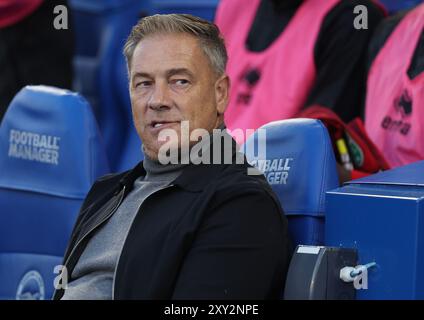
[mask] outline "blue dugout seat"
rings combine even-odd
[[[149,4],[150,14],[159,14],[178,13],[182,13],[191,14],[212,21],[214,20],[215,13],[219,0],[158,0],[146,0]]]
[[[421,1],[423,0],[380,0],[382,4],[386,7],[389,13],[395,13],[402,10],[409,9],[423,2]]]
[[[249,162],[263,172],[278,197],[289,222],[289,231],[294,244],[315,245],[322,245],[324,241],[324,230],[325,192],[335,188],[339,185],[335,159],[331,141],[326,128],[321,121],[313,119],[288,119],[269,123],[258,129],[244,144],[243,149]],[[264,130],[267,136],[261,135],[260,129]],[[265,146],[266,150],[261,151],[260,146]]]
[[[18,93],[11,103],[0,127],[0,202],[1,206],[0,219],[0,299],[48,299],[52,296],[54,279],[58,274],[54,274],[54,267],[61,264],[63,255],[78,212],[84,198],[95,179],[109,172],[108,163],[96,122],[89,104],[79,95],[66,90],[43,86],[27,86]]]
[[[74,90],[86,97],[92,106],[105,142],[106,150],[112,171],[121,171],[130,169],[142,159],[141,143],[133,125],[130,101],[128,91],[128,80],[125,60],[122,52],[123,46],[131,30],[132,26],[136,24],[145,5],[144,1],[134,0],[71,0],[70,2],[76,35],[76,54],[74,60],[75,77]]]

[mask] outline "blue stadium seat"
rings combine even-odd
[[[322,245],[324,241],[324,228],[325,192],[335,188],[339,185],[335,159],[331,141],[326,128],[321,121],[313,119],[288,119],[269,123],[261,127],[248,139],[243,147],[249,162],[263,172],[277,195],[288,218],[289,224],[289,230],[295,246],[301,244],[310,245]],[[260,128],[265,130],[267,136],[262,136],[259,132]],[[265,144],[266,151],[258,153]]]
[[[391,14],[402,10],[409,9],[423,2],[421,1],[423,0],[380,0],[381,2],[387,9]]]
[[[120,171],[130,169],[143,158],[140,149],[140,141],[133,125],[130,102],[128,95],[128,87],[127,72],[122,52],[123,47],[132,27],[138,20],[142,11],[146,6],[143,1],[135,0],[70,0],[76,35],[76,55],[74,59],[75,77],[74,90],[85,96],[93,107],[102,134],[105,142],[106,150],[112,171]]]
[[[158,13],[162,14],[175,13],[185,13],[190,14],[201,17],[210,21],[214,20],[215,13],[217,4],[218,4],[219,0],[160,0],[148,0],[150,3],[150,7],[152,11],[151,14]]]
[[[61,264],[63,255],[79,209],[86,194],[96,178],[109,172],[106,156],[96,122],[89,104],[79,95],[66,90],[43,86],[27,86],[18,93],[11,103],[0,127],[0,202],[1,206],[0,219],[0,299],[49,299],[53,294],[54,267]]]

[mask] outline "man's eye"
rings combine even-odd
[[[142,82],[137,82],[135,85],[135,87],[147,87],[151,85],[151,81],[140,81]]]
[[[181,86],[186,85],[190,82],[188,80],[184,79],[177,79],[176,81],[175,79],[175,84],[179,85]]]

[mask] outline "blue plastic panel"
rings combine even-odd
[[[423,165],[424,161],[419,161],[409,165],[393,169],[389,171],[380,172],[380,173],[363,178],[348,182],[351,184],[376,184],[385,185],[383,184],[392,185],[399,185],[420,186],[424,187],[424,174]]]
[[[360,264],[376,262],[378,266],[368,272],[368,290],[361,289],[357,293],[357,299],[424,299],[424,278],[422,274],[424,267],[424,191],[422,175],[418,171],[424,171],[424,161],[418,163],[388,171],[362,180],[364,183],[356,181],[348,184],[341,188],[328,192],[327,199],[325,244],[329,246],[339,246],[358,249],[359,259]],[[416,171],[417,176],[410,175]]]

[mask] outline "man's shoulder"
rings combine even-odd
[[[214,213],[208,217],[214,221],[217,219],[222,222],[239,224],[241,223],[251,225],[260,224],[266,221],[272,221],[272,223],[282,223],[282,227],[287,224],[282,207],[278,198],[265,178],[263,174],[253,167],[249,165],[243,165],[233,164],[225,167],[211,182],[212,192],[208,205],[207,213]]]
[[[268,183],[263,174],[259,170],[247,163],[242,164],[231,164],[224,168],[214,181],[216,192],[219,194],[229,196],[236,196],[256,194],[263,196],[263,200],[272,200],[277,203],[278,201],[271,187]]]

